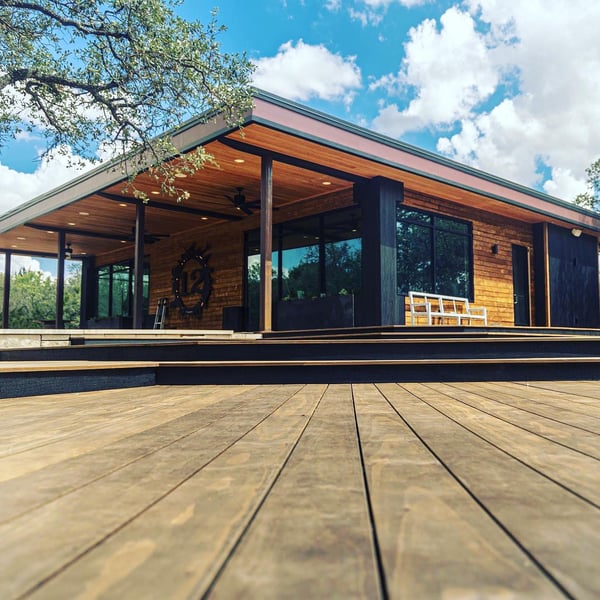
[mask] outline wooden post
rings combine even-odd
[[[3,301],[3,308],[2,329],[8,329],[9,325],[10,292],[10,287],[11,259],[12,255],[10,251],[6,251],[5,254],[5,267],[4,278]]]
[[[133,314],[133,329],[143,329],[143,284],[144,262],[144,243],[145,221],[145,205],[139,201],[136,206],[135,241],[134,274],[134,286],[133,293],[134,297]]]
[[[56,300],[56,304],[55,325],[56,329],[64,329],[64,290],[65,268],[65,247],[66,239],[65,232],[61,231],[58,235],[58,250],[57,273]]]
[[[273,199],[272,184],[272,158],[263,157],[261,163],[261,202],[260,245],[260,294],[259,317],[259,327],[261,331],[272,331],[272,203]]]

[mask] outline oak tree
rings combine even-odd
[[[133,176],[148,165],[165,192],[183,199],[186,193],[175,185],[174,168],[192,173],[209,159],[201,149],[183,157],[165,132],[175,129],[192,116],[218,111],[234,124],[251,105],[251,78],[253,67],[244,54],[227,53],[222,50],[219,37],[225,28],[217,22],[216,10],[211,13],[206,24],[181,18],[175,11],[181,0],[0,0],[0,149],[12,138],[28,130],[45,136],[47,152],[63,150],[68,147],[84,159],[96,159],[98,148],[109,148]],[[165,163],[168,157],[178,157],[177,162]]]

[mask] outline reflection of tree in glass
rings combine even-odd
[[[327,295],[336,295],[341,293],[356,294],[360,291],[361,285],[361,239],[356,239],[352,240],[325,244],[325,253],[326,291]]]
[[[297,265],[282,273],[282,286],[284,298],[310,298],[320,296],[319,271],[319,246],[310,246],[305,249],[304,255],[300,260]]]
[[[398,222],[397,227],[397,283],[399,292],[405,294],[410,290],[432,292],[431,229],[420,225]]]
[[[284,287],[289,297],[294,298],[298,297],[298,291],[303,292],[306,298],[318,297],[322,294],[335,295],[341,293],[356,293],[360,290],[361,272],[361,256],[360,239],[348,241],[336,242],[325,244],[325,272],[324,276],[325,284],[325,289],[321,288],[319,256],[319,248],[315,246],[306,249],[305,255],[301,261],[287,273],[283,273],[284,281]]]

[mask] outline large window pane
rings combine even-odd
[[[469,297],[470,293],[469,285],[470,275],[470,258],[469,241],[467,237],[456,235],[439,230],[436,234],[436,293],[454,296]]]
[[[362,249],[361,238],[342,241],[327,243],[325,249],[326,295],[333,295],[357,294],[360,290],[361,286],[361,251]]]
[[[98,296],[97,301],[96,318],[100,319],[112,317],[132,317],[133,303],[133,266],[130,262],[103,266],[96,271]],[[150,269],[147,263],[144,267],[142,286],[143,294],[142,310],[145,315],[149,313]]]
[[[398,222],[397,227],[397,278],[398,292],[405,295],[409,290],[418,291],[432,291],[433,282],[432,259],[432,228],[409,223]]]
[[[112,276],[112,316],[130,316],[131,296],[131,288],[130,269],[128,265],[114,265]]]
[[[99,318],[105,318],[109,316],[110,312],[110,267],[103,267],[98,270],[98,293],[97,316]]]
[[[311,245],[299,248],[292,248],[282,251],[282,299],[295,299],[319,297],[320,293],[319,272],[319,245]]]
[[[472,241],[470,225],[463,221],[440,215],[429,214],[423,211],[399,206],[397,210],[397,261],[398,293],[405,294],[410,290],[443,294],[470,298],[472,294],[472,266],[471,251]]]

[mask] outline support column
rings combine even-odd
[[[8,250],[5,254],[5,267],[4,278],[3,301],[3,308],[2,329],[8,329],[9,325],[10,292],[11,275],[11,260],[12,254]]]
[[[134,274],[134,284],[133,329],[142,329],[143,325],[143,284],[144,262],[144,243],[145,221],[145,205],[139,201],[136,206],[135,241]]]
[[[56,298],[56,306],[55,325],[56,329],[64,329],[64,292],[65,270],[65,251],[66,237],[64,231],[58,233],[58,248],[57,275]]]
[[[261,166],[261,216],[260,231],[260,293],[259,316],[259,329],[267,332],[272,330],[272,214],[272,204],[273,200],[272,183],[272,159],[268,157],[262,157]]]
[[[396,240],[396,205],[404,200],[404,184],[381,177],[377,177],[369,181],[355,186],[355,196],[362,209],[362,309],[360,317],[360,325],[384,326],[404,323],[403,298],[397,294]]]

